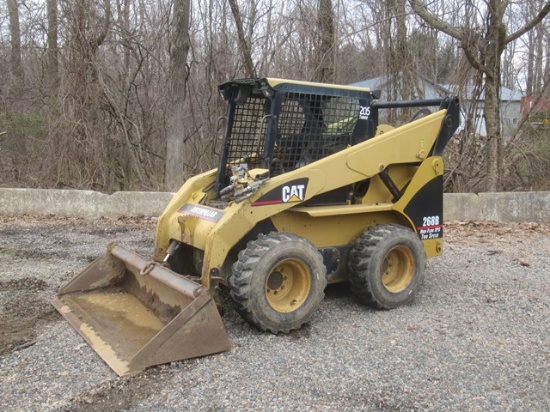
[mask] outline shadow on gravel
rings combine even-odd
[[[350,289],[348,283],[344,282],[343,283],[329,284],[325,290],[325,299],[354,299]]]
[[[20,350],[33,345],[36,341],[36,329],[39,324],[55,321],[57,317],[54,309],[50,303],[40,297],[40,293],[48,288],[48,284],[42,280],[30,277],[24,279],[5,281],[0,281],[0,293],[5,294],[4,303],[0,316],[0,356],[12,352]]]

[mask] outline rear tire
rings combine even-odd
[[[366,230],[355,242],[350,253],[349,264],[349,281],[352,291],[361,302],[378,309],[391,309],[405,304],[413,300],[423,280],[426,261],[426,257],[422,242],[412,230],[403,226],[392,224],[382,224]]]
[[[299,328],[310,320],[311,316],[322,300],[327,282],[326,271],[321,254],[309,241],[291,234],[274,232],[267,235],[260,235],[257,240],[249,242],[246,249],[240,252],[237,262],[233,265],[232,275],[229,279],[230,293],[238,311],[245,320],[262,330],[274,333],[286,333]]]

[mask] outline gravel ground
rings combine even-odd
[[[550,399],[550,296],[550,225],[524,224],[448,224],[445,255],[429,260],[425,282],[414,304],[390,311],[375,311],[360,305],[344,285],[328,287],[325,299],[310,325],[289,335],[276,336],[259,332],[244,323],[233,309],[226,293],[222,297],[226,309],[223,317],[233,348],[222,354],[155,367],[138,376],[119,379],[49,305],[61,283],[75,275],[104,250],[107,242],[116,241],[139,253],[150,254],[155,221],[140,219],[86,221],[54,218],[0,218],[0,403],[6,411],[84,411],[218,410],[383,411],[549,411]]]

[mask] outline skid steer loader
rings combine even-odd
[[[218,122],[224,125],[218,168],[188,179],[175,195],[158,220],[153,258],[149,261],[115,244],[109,246],[107,252],[60,289],[54,306],[119,375],[133,374],[153,365],[229,350],[229,341],[214,299],[220,285],[228,287],[238,312],[255,327],[273,333],[287,333],[307,323],[322,300],[327,283],[347,281],[353,293],[363,302],[379,309],[390,309],[411,301],[423,279],[426,257],[443,253],[443,171],[442,152],[460,123],[457,97],[396,102],[379,102],[379,92],[363,88],[266,78],[236,80],[220,85],[218,90],[227,104],[227,112]],[[405,112],[416,113],[411,120],[395,128],[383,122]]]

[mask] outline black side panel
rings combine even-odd
[[[421,240],[423,240],[443,237],[443,176],[437,176],[420,189],[407,205],[404,210],[413,222]]]
[[[304,203],[305,206],[316,206],[339,205],[345,205],[350,193],[352,190],[352,186],[345,186],[326,192],[322,193],[311,198]]]
[[[442,104],[442,108],[447,108],[447,113],[435,144],[432,155],[440,156],[442,154],[445,147],[460,125],[460,114],[458,98],[448,98]],[[443,106],[447,102],[447,107]]]

